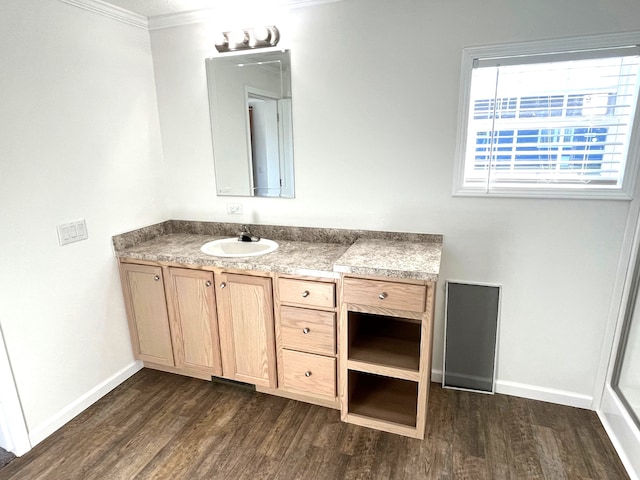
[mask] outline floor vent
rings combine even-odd
[[[212,377],[212,383],[224,384],[225,385],[238,387],[246,389],[255,391],[256,389],[255,385],[243,382],[228,379],[217,377]]]

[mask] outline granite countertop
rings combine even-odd
[[[438,277],[441,257],[442,243],[431,242],[425,243],[419,243],[408,241],[376,239],[358,239],[341,257],[334,262],[333,272],[393,277],[437,281]]]
[[[224,268],[335,278],[344,273],[434,281],[438,279],[442,246],[442,236],[421,234],[293,227],[249,226],[254,234],[277,241],[280,247],[274,252],[256,257],[230,258],[214,257],[201,252],[200,248],[204,243],[220,238],[234,236],[239,226],[235,224],[171,221],[166,222],[112,237],[116,256],[122,258],[193,265],[214,266]]]

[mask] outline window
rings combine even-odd
[[[501,47],[485,47],[465,49],[463,61],[462,99],[459,123],[458,158],[455,193],[465,195],[552,196],[630,198],[640,137],[633,125],[638,103],[640,64],[640,34],[634,35],[617,35],[563,40],[563,49],[559,51],[556,43],[548,41]]]

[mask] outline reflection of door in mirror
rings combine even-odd
[[[249,117],[250,150],[253,176],[253,191],[255,196],[279,196],[281,183],[280,178],[279,140],[278,129],[278,110],[277,105],[278,99],[263,96],[253,93],[252,89],[248,88],[247,98]]]
[[[278,126],[279,143],[280,149],[279,155],[280,165],[280,176],[281,186],[280,196],[294,198],[294,192],[293,154],[292,113],[291,97],[278,100],[278,117],[279,121]]]
[[[218,195],[279,197],[294,197],[294,191],[290,64],[289,51],[265,52],[211,58],[206,61],[216,182]]]

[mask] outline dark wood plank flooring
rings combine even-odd
[[[143,369],[25,455],[0,470],[0,479],[128,479],[464,479],[624,479],[628,477],[595,413],[590,411],[501,395],[487,395],[441,389],[432,383],[426,438],[421,441],[341,423],[337,411],[258,393],[247,389]]]

